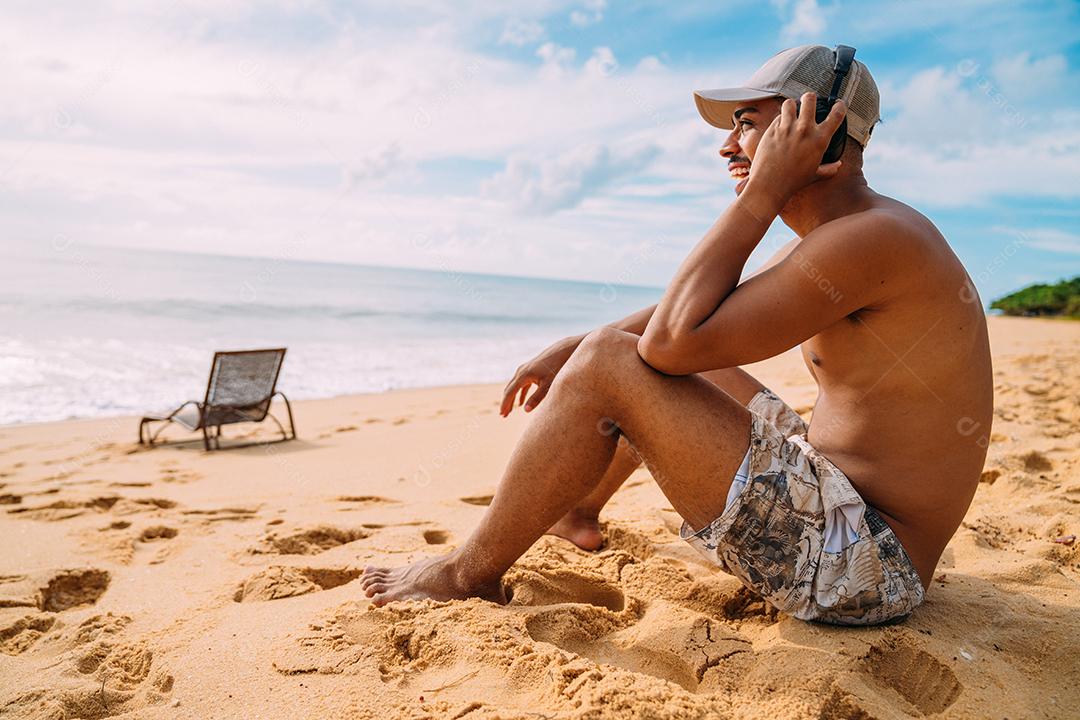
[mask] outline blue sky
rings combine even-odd
[[[879,82],[884,119],[866,153],[866,173],[872,187],[921,209],[945,233],[987,299],[1025,284],[1080,273],[1080,100],[1080,7],[1074,2],[824,2],[789,0],[758,3],[562,2],[376,2],[191,0],[169,3],[10,2],[0,8],[0,189],[5,241],[51,247],[114,245],[661,285],[734,195],[717,150],[722,135],[700,120],[690,96],[694,89],[738,84],[773,53],[799,43],[852,44]],[[751,260],[756,265],[791,234],[778,221]]]

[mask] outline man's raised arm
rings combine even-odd
[[[662,372],[683,374],[690,365],[710,370],[687,356],[699,354],[703,340],[717,340],[709,323],[735,289],[748,258],[787,201],[796,191],[818,179],[832,177],[839,169],[839,163],[820,165],[820,158],[829,139],[842,120],[846,108],[839,102],[820,125],[809,112],[796,117],[795,102],[786,100],[778,116],[765,132],[754,159],[754,169],[744,190],[713,225],[679,268],[652,316],[638,344],[639,353],[646,362]],[[770,270],[754,279],[759,281],[775,270]],[[813,98],[803,97],[805,103]]]

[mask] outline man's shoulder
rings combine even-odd
[[[870,206],[841,216],[821,226],[813,232],[826,231],[830,233],[863,234],[868,231],[872,234],[890,237],[921,237],[929,235],[940,235],[937,230],[928,218],[913,208],[903,203],[887,197],[882,198]]]
[[[804,247],[820,246],[836,252],[847,253],[853,258],[891,262],[904,261],[911,262],[932,257],[948,246],[945,239],[929,219],[911,207],[889,198],[883,198],[884,202],[865,209],[842,216],[820,226],[806,236],[800,244]]]
[[[841,217],[824,224],[807,234],[789,256],[801,267],[811,267],[830,280],[843,295],[859,299],[863,308],[925,301],[920,290],[928,282],[949,283],[962,269],[942,236],[928,219],[913,209],[896,201],[889,201]]]

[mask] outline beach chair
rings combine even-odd
[[[215,352],[205,395],[203,402],[188,401],[168,415],[153,415],[142,417],[139,427],[139,445],[152,446],[160,433],[173,422],[193,431],[202,430],[205,450],[220,449],[221,428],[225,425],[246,422],[261,422],[268,417],[272,419],[282,434],[282,438],[271,442],[279,442],[296,438],[291,406],[285,395],[275,388],[286,348],[244,351]],[[280,396],[287,411],[289,428],[288,433],[278,419],[269,412],[274,396]],[[164,423],[151,435],[151,424],[157,422]]]

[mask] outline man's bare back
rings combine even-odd
[[[890,213],[911,229],[907,241],[918,244],[924,262],[910,267],[905,280],[886,301],[857,311],[801,344],[805,364],[819,385],[819,392],[807,439],[846,473],[859,493],[884,516],[903,543],[926,586],[949,537],[955,532],[974,494],[983,462],[992,416],[992,378],[986,322],[981,304],[975,300],[966,272],[941,235],[921,214],[894,200],[882,196],[870,213]]]

